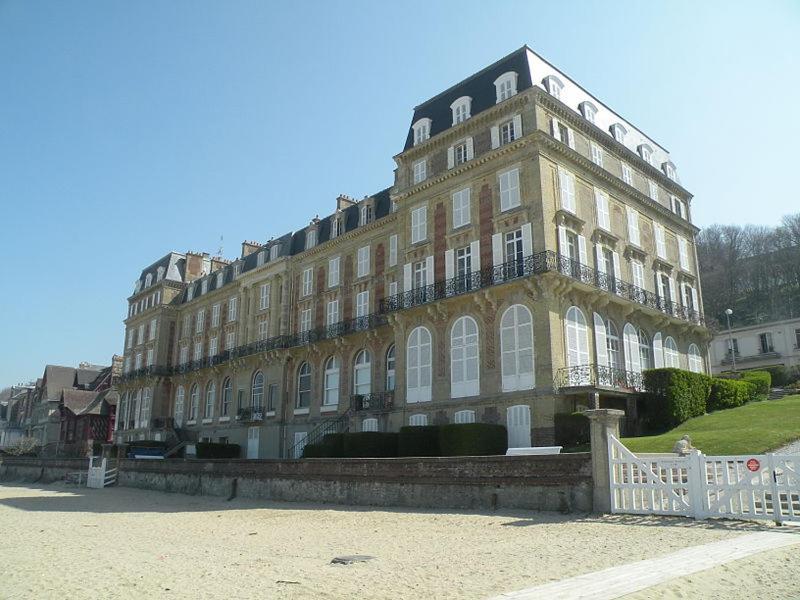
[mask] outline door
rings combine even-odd
[[[259,455],[259,449],[260,427],[250,427],[248,431],[247,450],[246,459],[256,459]]]
[[[294,456],[291,458],[301,458],[303,455],[303,451],[307,441],[308,433],[306,432],[294,432]]]
[[[530,407],[527,405],[518,405],[507,408],[507,415],[508,448],[525,448],[531,446],[531,422]]]

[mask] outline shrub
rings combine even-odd
[[[507,431],[505,426],[485,423],[469,423],[465,424],[441,425],[439,433],[439,445],[442,456],[476,456],[505,454],[507,449]]]
[[[40,447],[38,439],[31,437],[21,437],[5,448],[4,450],[8,455],[22,457],[37,457]]]
[[[554,415],[555,439],[557,444],[561,445],[568,448],[590,443],[589,420],[583,413],[576,412],[574,413],[558,413]]]
[[[743,373],[742,378],[743,380],[754,384],[756,387],[754,400],[764,400],[768,399],[772,383],[772,376],[767,370],[759,370],[757,371],[747,371]]]
[[[711,379],[708,375],[672,368],[650,369],[644,372],[644,384],[647,391],[641,412],[643,420],[650,431],[671,429],[690,418],[705,414]]]
[[[367,458],[390,457],[397,457],[398,445],[398,434],[385,432],[360,432],[356,433],[348,433],[342,434],[343,438],[343,456],[349,458]]]
[[[344,456],[344,434],[338,433],[325,434],[322,441],[315,444],[307,444],[304,448],[302,458],[340,458]]]
[[[440,426],[434,425],[427,426],[405,426],[400,428],[398,439],[398,456],[424,457],[425,456],[440,456],[439,434]]]
[[[714,378],[711,385],[711,389],[708,401],[708,410],[710,411],[726,409],[741,406],[752,399],[756,389],[756,385],[747,381],[726,379],[718,378]]]
[[[197,459],[226,459],[239,458],[240,454],[240,446],[236,444],[228,444],[204,442],[199,442],[195,444]]]
[[[780,387],[786,386],[791,380],[791,370],[782,365],[776,365],[778,366],[765,367],[758,370],[761,371],[768,372],[771,377],[771,386]]]

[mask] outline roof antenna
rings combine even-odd
[[[221,257],[223,256],[223,235],[220,235],[220,240],[219,247],[217,253],[218,256]]]

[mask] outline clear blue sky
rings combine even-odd
[[[685,186],[695,195],[694,216],[700,227],[714,222],[776,224],[782,214],[800,210],[796,188],[788,183],[797,171],[800,130],[800,2],[654,2],[425,1],[421,2],[112,1],[83,2],[0,0],[0,191],[3,255],[0,283],[0,387],[40,375],[45,364],[108,363],[113,353],[121,353],[126,299],[140,270],[170,250],[215,251],[224,235],[225,255],[235,256],[243,239],[262,240],[303,226],[316,214],[330,213],[339,192],[359,197],[392,184],[394,156],[402,148],[414,106],[526,43],[670,150]]]

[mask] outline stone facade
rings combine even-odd
[[[737,369],[746,370],[777,366],[789,368],[800,368],[800,319],[787,319],[754,325],[734,327],[729,331],[721,331],[715,336],[711,345],[711,371],[716,374],[733,369],[734,359]],[[734,347],[735,357],[730,350],[732,343]]]
[[[672,161],[656,143],[630,146],[596,124],[617,116],[601,105],[593,122],[568,101],[584,91],[562,74],[565,91],[558,97],[548,91],[531,50],[524,48],[418,107],[405,149],[397,156],[394,186],[361,201],[339,196],[335,213],[297,232],[264,244],[244,243],[241,259],[231,262],[186,254],[173,277],[138,284],[130,305],[158,292],[159,302],[127,318],[126,359],[155,348],[152,364],[126,371],[117,440],[166,439],[177,424],[179,437],[239,443],[250,458],[282,457],[298,452],[305,440],[325,430],[396,430],[405,425],[479,421],[508,425],[511,445],[552,445],[555,415],[595,404],[626,409],[633,418],[643,368],[665,366],[707,370],[708,330],[704,327],[689,194],[678,182]],[[439,128],[438,104],[473,95],[473,113],[461,122]],[[514,93],[495,102],[494,76],[520,68]],[[141,344],[138,328],[155,320],[156,337]],[[416,137],[418,124],[430,118],[435,128]],[[628,125],[628,141],[647,139]]]

